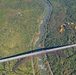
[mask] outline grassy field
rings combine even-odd
[[[40,23],[43,17],[45,12],[45,8],[46,8],[43,2],[41,1],[43,0],[0,0],[0,57],[10,56],[11,55],[23,52],[30,50],[31,50],[32,44],[32,40],[35,39],[38,37],[35,38],[35,36],[39,31]],[[32,71],[31,64],[30,60],[21,65],[15,73],[11,73],[10,71],[17,60],[16,61],[8,62],[0,64],[0,75],[32,75]],[[34,40],[33,44],[36,41]]]
[[[6,0],[1,0],[0,3],[0,53],[1,51],[0,56],[2,57],[15,54],[20,53],[26,51],[30,49],[31,41],[33,38],[36,32],[38,32],[38,28],[40,20],[41,20],[41,16],[42,16],[44,11],[44,7],[41,5],[43,5],[40,0],[39,1],[35,0],[21,0],[23,1],[19,0],[15,0],[17,1],[13,0],[13,1],[9,0],[5,1]]]
[[[76,22],[76,3],[75,5],[76,1],[74,0],[50,0],[51,3],[53,8],[52,16],[51,16],[46,24],[48,25],[46,26],[45,24],[45,30],[44,28],[45,33],[44,35],[45,39],[44,40],[44,47],[48,48],[49,47],[64,46],[62,45],[76,44],[76,28],[75,30]],[[70,57],[66,59],[66,58],[61,57],[52,55],[49,54],[48,57],[49,55],[49,59],[50,65],[54,74],[55,75],[76,75],[76,48],[69,48],[71,49],[67,49],[63,51],[58,51],[61,53],[65,53],[65,54],[70,56]],[[66,25],[67,26],[63,27],[63,30],[61,34],[59,31],[59,29],[62,24],[63,24],[66,23]],[[73,22],[74,24],[74,26],[70,24],[68,26],[67,22]]]

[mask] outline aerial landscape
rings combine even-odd
[[[0,75],[76,75],[76,0],[0,0]]]

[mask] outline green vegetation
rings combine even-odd
[[[45,7],[42,1],[43,0],[0,0],[0,57],[4,57],[6,56],[15,54],[30,50],[32,47],[33,46],[34,48],[34,45],[38,38],[39,32],[39,26],[42,19],[44,15]],[[75,6],[76,1],[74,0],[48,0],[51,2],[52,10],[51,17],[50,14],[44,28],[44,34],[43,38],[41,42],[41,45],[47,48],[50,47],[56,47],[65,45],[72,44],[76,43],[76,31],[74,27],[75,25],[76,27],[76,4]],[[75,50],[76,48],[71,48],[63,51],[59,51],[60,53],[64,53],[70,56],[69,58],[65,58],[48,54],[49,60],[50,65],[54,74],[55,75],[76,75],[76,52]],[[17,61],[16,59],[15,61],[14,61],[3,63],[0,64],[0,75],[33,75],[32,67],[31,64],[31,60],[25,60],[25,62],[21,65],[19,67],[14,73],[11,73],[12,68]],[[33,59],[34,63],[34,66],[36,75],[40,75],[40,71],[38,67],[37,57]],[[59,32],[59,29],[62,24],[64,24],[66,23],[67,25],[64,27],[62,33]],[[68,25],[67,22],[73,22],[74,24],[74,26],[70,25]],[[45,66],[47,67],[47,62],[45,62]],[[32,38],[35,37],[34,39]],[[44,61],[46,61],[45,59]]]
[[[46,8],[44,2],[43,4],[42,0],[0,0],[0,57],[3,57],[12,55],[16,54],[30,50],[32,46],[32,41],[34,36],[34,40],[35,39],[38,37],[35,37],[35,36],[39,31],[40,23],[44,15],[46,9],[44,8]],[[19,66],[18,70],[15,71],[17,72],[11,73],[12,66],[13,67],[17,60],[13,61],[0,64],[0,75],[33,75],[32,70],[31,64],[30,60],[26,62],[26,61],[20,66]],[[35,40],[34,41],[35,43]]]
[[[36,32],[38,32],[38,28],[40,23],[39,23],[41,19],[41,17],[43,14],[44,10],[43,3],[42,4],[40,0],[39,1],[35,0],[31,1],[33,0],[15,0],[17,1],[13,0],[14,1],[9,0],[5,1],[6,0],[1,0],[0,3],[0,50],[1,54],[0,55],[1,57],[15,54],[20,53],[26,51],[28,51],[30,48],[31,43],[30,45],[30,43],[32,40]]]
[[[52,14],[50,15],[52,15],[48,20],[45,26],[44,32],[45,31],[44,37],[45,37],[43,41],[44,41],[44,46],[45,48],[52,47],[67,45],[71,44],[75,44],[76,42],[76,31],[72,25],[67,25],[63,28],[63,32],[61,33],[59,33],[59,27],[63,24],[69,22],[74,22],[75,27],[76,25],[76,3],[75,5],[76,1],[74,0],[48,0],[50,1],[53,8]],[[69,48],[71,49],[67,49],[63,51],[59,51],[59,52],[64,53],[67,55],[71,56],[70,57],[66,59],[67,58],[60,57],[52,55],[49,54],[48,57],[49,55],[49,59],[50,65],[54,74],[55,75],[76,75],[76,52],[75,50],[76,48]]]

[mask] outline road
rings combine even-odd
[[[63,50],[68,48],[75,47],[76,47],[76,44],[72,44],[74,45],[70,45],[61,47],[50,49],[43,50],[45,49],[37,51],[35,49],[35,51],[31,53],[32,52],[26,52],[28,53],[18,55],[12,56],[5,58],[0,59],[0,63],[10,61],[23,58],[27,57],[36,56],[40,54],[44,54],[49,53],[53,51]]]

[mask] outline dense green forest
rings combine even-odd
[[[52,8],[52,10],[51,14],[48,19],[45,25],[44,30],[44,38],[43,43],[44,41],[44,46],[45,48],[54,47],[62,46],[72,44],[76,44],[76,0],[49,0],[51,4]],[[58,56],[48,54],[50,65],[54,74],[55,75],[76,75],[76,48],[69,48],[71,49],[62,50],[64,51],[59,51],[59,53],[63,53],[70,56],[68,57],[70,58],[65,58]],[[62,24],[63,24],[65,23],[67,25],[62,28],[63,30],[60,34],[59,29]],[[72,22],[74,24],[72,24],[68,22]]]

